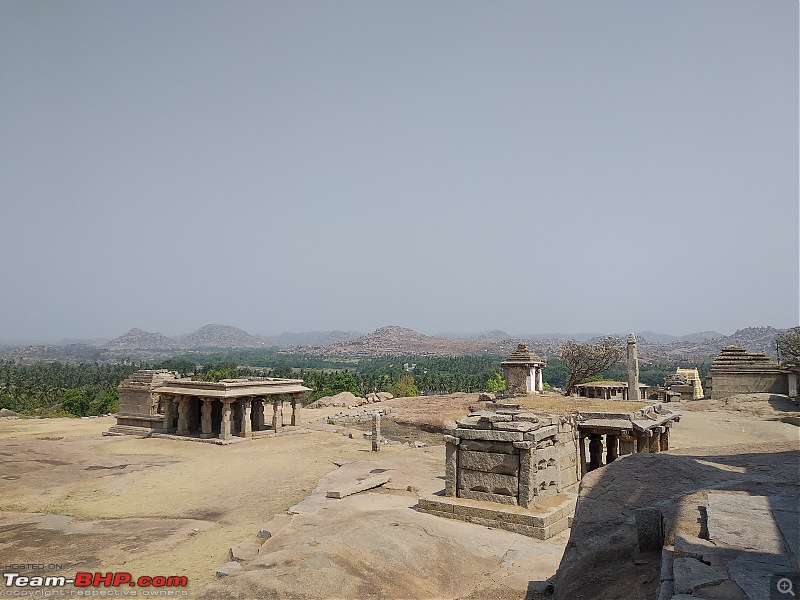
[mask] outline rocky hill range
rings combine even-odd
[[[597,334],[511,334],[501,331],[472,334],[442,334],[430,336],[400,326],[386,326],[367,334],[351,331],[288,332],[273,336],[254,335],[233,326],[210,324],[183,336],[170,336],[135,328],[101,346],[90,344],[19,345],[0,352],[0,358],[27,361],[46,360],[100,360],[124,357],[146,359],[182,352],[196,352],[223,349],[272,349],[287,354],[297,354],[314,357],[350,357],[357,358],[392,355],[425,356],[460,356],[482,354],[504,355],[513,351],[518,343],[525,341],[544,358],[554,356],[568,339],[591,341],[604,337]],[[747,327],[729,336],[709,331],[677,337],[645,331],[637,334],[640,358],[644,360],[699,361],[714,358],[724,346],[735,345],[776,357],[775,338],[782,330],[771,327]],[[624,339],[625,334],[612,334]]]

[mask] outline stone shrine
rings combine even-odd
[[[506,386],[506,394],[511,396],[516,395],[532,395],[543,392],[542,370],[546,365],[544,361],[524,343],[520,343],[515,351],[511,353],[501,365],[505,372]]]

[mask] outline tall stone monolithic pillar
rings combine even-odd
[[[627,363],[628,385],[628,400],[635,401],[640,401],[639,382],[639,373],[638,358],[635,335],[632,332],[627,339]]]

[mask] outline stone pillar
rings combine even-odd
[[[380,450],[380,420],[381,418],[379,412],[373,412],[372,421],[372,451],[376,452]]]
[[[669,451],[669,439],[670,427],[663,427],[664,431],[660,435],[660,451]]]
[[[457,496],[458,484],[458,445],[459,439],[451,436],[446,436],[445,441],[446,441],[445,488],[445,495],[453,497]]]
[[[536,390],[540,392],[540,393],[544,391],[543,386],[542,374],[542,370],[541,366],[537,366],[539,367],[536,367]]]
[[[800,372],[792,371],[787,372],[788,392],[788,396],[791,398],[797,398],[798,394],[798,376],[800,376]]]
[[[635,438],[627,437],[619,436],[619,455],[622,456],[631,454],[635,452]]]
[[[258,398],[254,400],[253,408],[255,419],[255,431],[260,431],[264,430],[265,426],[265,414],[264,416],[265,409],[263,399]]]
[[[648,432],[644,432],[637,436],[637,452],[642,453],[649,453],[649,441],[648,439],[651,432],[647,431]]]
[[[174,419],[174,403],[172,397],[164,397],[164,410],[163,429],[168,431],[172,430],[173,423]]]
[[[660,451],[660,435],[658,431],[651,431],[651,436],[649,439],[649,453],[656,453]]]
[[[292,396],[291,404],[292,410],[291,421],[291,425],[295,426],[299,425],[299,408],[301,404],[297,396]]]
[[[519,458],[520,462],[519,471],[518,502],[521,507],[526,508],[533,504],[533,501],[538,492],[535,482],[535,475],[537,468],[534,457],[535,451],[535,445],[531,442],[516,443],[521,446],[519,450]]]
[[[602,459],[603,449],[602,436],[599,434],[589,434],[589,447],[590,461],[588,467],[589,472],[602,466]]]
[[[634,401],[640,400],[639,387],[639,373],[638,358],[635,335],[632,332],[627,339],[627,361],[628,383],[628,399]]]
[[[189,415],[189,397],[183,396],[178,401],[178,421],[176,434],[181,435],[187,435],[189,432],[189,423],[188,419]]]
[[[219,439],[224,440],[231,439],[232,435],[232,411],[231,402],[229,401],[222,400],[222,407],[220,431]]]
[[[579,454],[580,470],[580,474],[581,478],[586,475],[587,471],[586,453],[585,442],[585,437],[581,434],[579,437]]]
[[[273,406],[273,410],[272,425],[273,429],[277,432],[282,430],[283,424],[283,414],[282,416],[283,401],[282,397],[274,397],[272,400]]]
[[[618,436],[609,434],[606,437],[606,464],[609,464],[618,458]]]
[[[201,415],[201,436],[207,438],[212,436],[212,398],[202,398]]]
[[[252,437],[251,408],[252,397],[242,397],[240,400],[241,408],[241,422],[240,433],[241,437]]]

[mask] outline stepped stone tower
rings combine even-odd
[[[724,348],[712,363],[706,383],[712,400],[722,399],[732,395],[743,393],[762,393],[789,394],[792,381],[788,370],[782,367],[761,352],[748,352],[744,348],[732,345]]]

